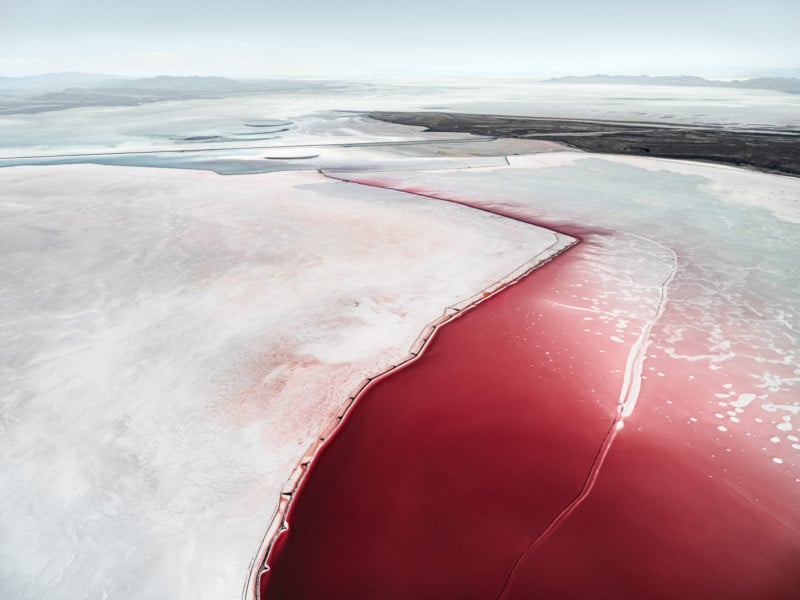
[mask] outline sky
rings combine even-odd
[[[596,0],[505,0],[501,2],[466,0],[334,0],[229,0],[214,2],[203,0],[0,0],[0,75],[20,76],[49,72],[74,71],[144,76],[160,74],[250,76],[291,75],[335,76],[482,75],[537,77],[602,73],[617,74],[686,74],[724,77],[783,73],[800,69],[800,0]]]

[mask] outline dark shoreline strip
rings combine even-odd
[[[377,120],[406,125],[422,127],[434,132],[468,133],[487,136],[554,141],[588,152],[656,157],[682,160],[705,161],[749,168],[767,172],[800,177],[800,131],[783,129],[777,130],[730,129],[691,125],[663,124],[591,120],[558,119],[431,112],[371,112],[366,115]]]

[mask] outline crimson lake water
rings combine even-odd
[[[317,456],[287,515],[290,528],[279,537],[262,582],[262,598],[495,598],[502,591],[515,561],[523,557],[506,591],[508,597],[597,597],[598,592],[646,597],[678,597],[688,588],[702,598],[736,590],[742,580],[772,581],[778,591],[797,590],[798,578],[789,565],[768,557],[792,557],[792,544],[775,544],[787,533],[773,519],[755,516],[749,503],[710,480],[693,452],[671,439],[653,439],[630,425],[623,430],[602,467],[603,473],[587,501],[535,553],[525,554],[530,545],[581,491],[599,449],[614,420],[623,373],[615,367],[626,362],[629,344],[611,344],[593,328],[590,333],[565,303],[577,284],[587,298],[615,292],[607,281],[593,288],[590,280],[597,248],[588,240],[441,329],[418,360],[368,388],[325,449]],[[735,556],[750,556],[733,578],[728,566]],[[697,559],[687,571],[687,553]]]
[[[261,598],[597,598],[800,598],[800,540],[797,483],[786,477],[785,459],[764,457],[760,437],[787,420],[741,422],[756,394],[736,394],[748,385],[752,355],[734,356],[724,370],[711,358],[702,364],[681,358],[673,348],[680,340],[697,349],[709,342],[693,330],[676,337],[674,328],[681,324],[701,330],[730,307],[705,304],[706,271],[684,239],[676,239],[677,254],[660,242],[609,227],[594,231],[574,226],[565,232],[582,237],[582,243],[439,330],[419,360],[376,382],[362,394],[336,434],[315,458],[290,507],[287,528],[277,539],[261,581]],[[352,180],[457,200],[470,195],[404,185],[388,176]],[[529,221],[540,221],[508,201],[499,212]],[[639,386],[623,420],[619,415],[631,379]],[[747,321],[725,322],[725,334],[735,340]],[[760,415],[784,406],[766,403]],[[669,219],[650,225],[668,231]],[[672,295],[661,315],[667,287]],[[564,230],[562,220],[544,223]],[[762,289],[746,292],[757,300]]]

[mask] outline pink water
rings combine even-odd
[[[800,536],[797,483],[787,478],[782,460],[766,461],[758,430],[780,423],[749,422],[732,434],[715,411],[728,412],[738,395],[713,403],[714,391],[745,386],[747,376],[734,368],[716,372],[689,360],[678,361],[649,340],[664,340],[673,313],[656,311],[669,261],[647,242],[612,231],[573,230],[584,242],[440,330],[421,358],[367,389],[329,444],[319,453],[290,508],[287,531],[279,536],[261,581],[261,598],[743,598],[800,598]],[[634,409],[621,420],[621,395],[626,373],[640,384]],[[633,282],[624,269],[649,253],[639,272],[644,283]],[[642,372],[630,371],[631,356],[644,338]]]

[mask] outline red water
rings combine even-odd
[[[590,467],[615,415],[622,373],[611,373],[626,360],[627,346],[610,347],[605,337],[584,332],[584,323],[574,318],[574,310],[563,306],[565,291],[578,282],[586,286],[585,271],[576,267],[587,260],[583,244],[440,330],[418,361],[384,379],[363,394],[342,427],[314,462],[289,511],[289,529],[269,559],[272,569],[263,580],[262,598],[494,598],[501,590],[510,567],[530,543],[580,491]]]
[[[261,580],[262,599],[358,598],[405,599],[653,598],[800,599],[800,507],[797,482],[788,479],[783,465],[770,462],[751,438],[718,430],[712,407],[697,403],[697,386],[716,390],[725,380],[737,383],[736,371],[699,373],[693,363],[673,360],[651,349],[638,402],[600,464],[595,460],[616,416],[623,373],[631,346],[644,323],[635,319],[623,343],[609,343],[615,332],[613,322],[583,321],[589,298],[608,297],[609,309],[628,292],[619,281],[593,277],[598,261],[591,234],[580,245],[439,330],[419,360],[368,387],[328,445],[317,455],[290,508],[287,531],[279,536]]]

